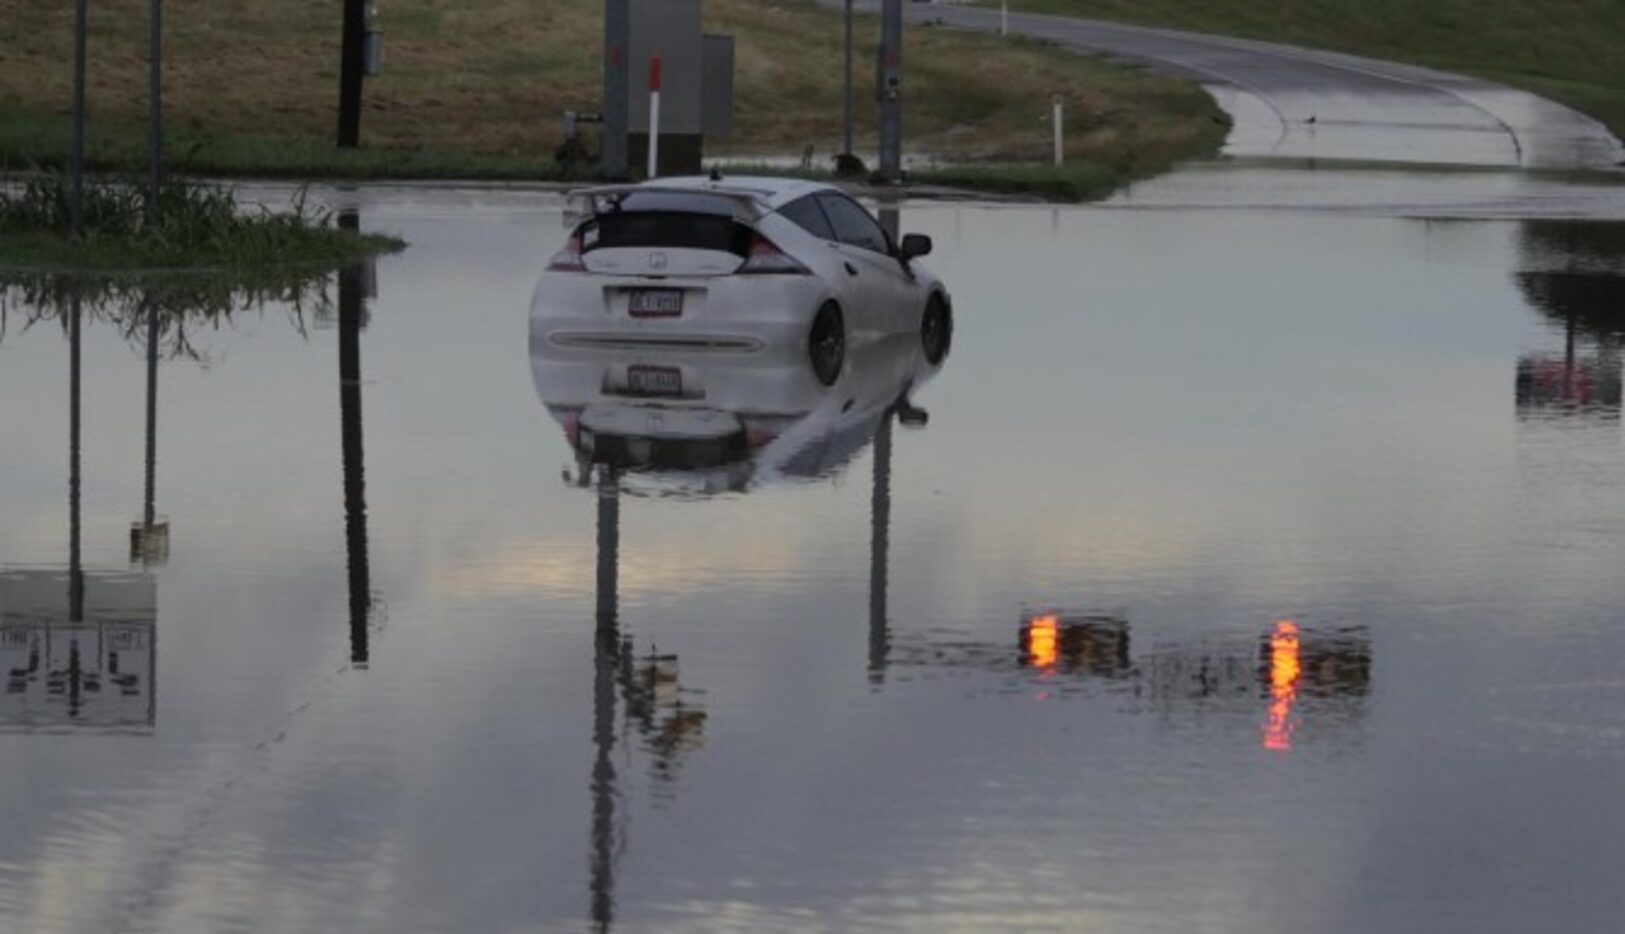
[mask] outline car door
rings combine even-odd
[[[842,256],[849,279],[851,312],[855,312],[857,329],[881,332],[904,330],[913,322],[915,283],[903,263],[896,256],[889,238],[879,223],[854,200],[839,192],[819,192],[817,199],[836,237],[836,248]]]

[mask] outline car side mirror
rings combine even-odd
[[[928,255],[932,252],[933,244],[931,238],[927,235],[911,233],[904,235],[899,250],[899,254],[902,260],[906,262],[914,258]]]

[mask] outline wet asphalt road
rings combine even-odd
[[[1616,166],[1625,156],[1618,141],[1599,123],[1568,108],[1535,95],[1476,79],[1419,67],[1272,43],[1013,11],[1009,15],[1009,31],[1049,40],[1073,49],[1105,53],[1187,76],[1205,85],[1235,121],[1225,151],[1230,156],[1324,159],[1558,169],[1596,169]],[[932,22],[955,28],[998,31],[999,10],[950,4],[906,3],[905,18],[912,23]],[[859,9],[876,10],[875,2],[859,2]]]

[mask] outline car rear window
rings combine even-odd
[[[581,226],[582,252],[607,248],[682,248],[722,251],[745,257],[749,253],[750,229],[734,219],[732,202],[727,198],[702,193],[634,192],[600,211]]]
[[[836,240],[836,236],[827,218],[812,196],[808,195],[791,202],[780,208],[779,213],[815,237],[830,241]]]

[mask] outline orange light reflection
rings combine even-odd
[[[1292,719],[1292,708],[1301,674],[1299,628],[1293,621],[1283,620],[1276,623],[1270,642],[1270,676],[1271,702],[1263,736],[1263,746],[1268,749],[1286,751],[1292,748],[1292,735],[1295,725]]]
[[[1029,626],[1029,662],[1036,667],[1047,669],[1055,667],[1058,657],[1058,645],[1059,617],[1055,615],[1047,615],[1033,618]]]

